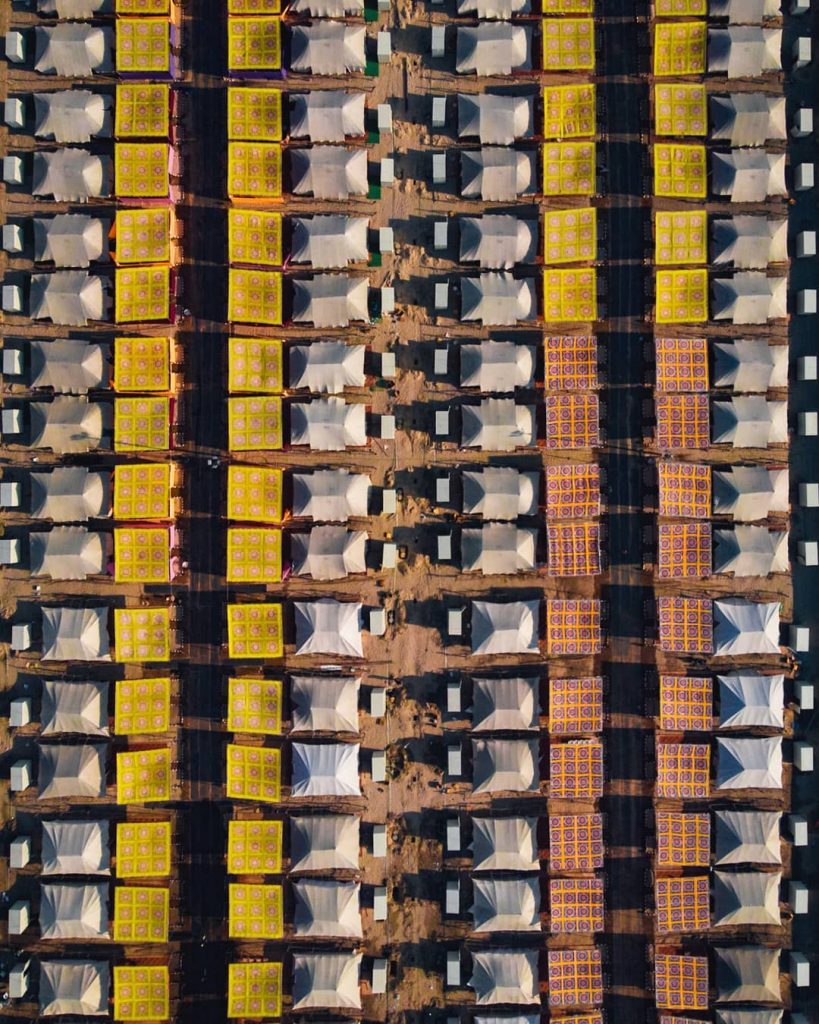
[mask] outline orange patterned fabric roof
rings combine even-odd
[[[546,468],[546,515],[551,518],[584,518],[599,515],[601,510],[600,485],[600,471],[597,464],[552,465]]]
[[[603,703],[602,699],[603,681],[600,676],[584,678],[552,679],[549,684],[549,728],[551,733],[557,735],[576,735],[602,731],[602,715]]]
[[[713,724],[712,703],[712,680],[708,677],[692,677],[672,675],[660,675],[660,729],[672,732],[698,731],[707,732],[711,730]]]
[[[706,813],[659,812],[657,816],[657,866],[664,867],[708,866],[710,862],[710,816]]]
[[[708,518],[711,513],[712,494],[711,489],[711,467],[706,465],[667,461],[661,461],[658,466],[659,488],[659,512],[661,516],[693,518]]]
[[[710,576],[712,571],[712,535],[710,523],[661,523],[658,532],[658,553],[657,568],[658,576],[665,579]]]
[[[656,388],[661,391],[676,392],[708,392],[709,385],[707,340],[703,338],[655,338],[656,367]]]
[[[544,385],[547,390],[592,390],[598,386],[597,339],[593,336],[549,336],[544,339]]]
[[[550,575],[561,576],[595,575],[601,571],[600,558],[600,526],[595,523],[568,523],[547,526],[547,540],[548,548],[547,567]]]
[[[661,649],[668,652],[681,653],[711,653],[713,649],[713,610],[711,598],[671,597],[660,597],[657,601],[659,621],[659,640]]]
[[[655,961],[655,995],[657,1008],[687,1010],[704,1010],[708,1008],[708,958],[704,957],[658,954]]]
[[[582,600],[564,600],[556,599],[547,601],[546,611],[547,617],[547,650],[550,655],[598,654],[602,647],[601,612],[600,601],[592,599]]]
[[[546,396],[545,402],[546,428],[546,447],[552,449],[566,449],[592,447],[599,444],[599,401],[596,395],[581,392]]]
[[[548,951],[548,1000],[550,1008],[594,1007],[602,1004],[602,977],[600,952],[596,949],[578,949]]]
[[[574,799],[599,799],[603,792],[603,743],[598,740],[580,740],[550,745],[550,777],[549,794],[551,798]]]
[[[554,872],[571,871],[591,871],[602,867],[604,850],[602,816],[598,814],[587,814],[583,815],[552,815],[549,819],[549,869]]]
[[[710,785],[710,747],[706,744],[682,744],[660,743],[657,747],[657,771],[656,794],[660,797],[682,799],[704,798],[708,796]]]
[[[709,400],[706,394],[660,394],[655,395],[656,425],[656,444],[661,450],[691,449],[707,448],[709,444]]]
[[[655,919],[657,931],[661,933],[702,931],[710,926],[710,877],[704,876],[657,879],[655,886]]]
[[[550,913],[550,929],[553,934],[567,934],[592,933],[604,930],[604,894],[602,879],[552,879],[549,883]]]

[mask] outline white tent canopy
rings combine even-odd
[[[513,325],[519,322],[535,320],[537,313],[536,286],[533,278],[515,279],[511,273],[499,272],[488,272],[477,278],[462,278],[461,321],[480,321],[484,326]]]
[[[335,394],[342,393],[345,387],[363,387],[365,383],[364,360],[366,345],[348,345],[343,342],[327,341],[318,341],[305,345],[295,345],[288,349],[289,380],[291,389],[307,388],[312,392]]]
[[[103,278],[80,270],[72,271],[57,271],[47,274],[32,274],[30,278],[30,290],[29,313],[31,319],[49,319],[55,324],[73,326],[86,326],[89,321],[99,321],[104,319],[110,303]]]
[[[783,444],[787,442],[787,403],[783,401],[769,401],[761,395],[732,397],[725,401],[712,402],[712,443],[717,444],[730,444],[735,448],[766,448],[772,444]]]
[[[780,5],[778,0],[710,0],[708,9],[710,18],[727,18],[730,24],[758,25],[766,18],[774,18],[780,16]]]
[[[473,871],[536,871],[539,865],[536,832],[538,819],[518,817],[508,818],[486,817],[474,817],[473,821]]]
[[[37,0],[37,11],[41,14],[56,14],[60,20],[88,20],[98,13],[110,13],[114,7],[112,0]]]
[[[780,977],[779,964],[781,950],[762,947],[745,947],[718,948],[714,950],[716,958],[716,974],[717,1002],[764,1003],[781,1003]]]
[[[761,324],[771,320],[785,318],[787,314],[787,277],[769,277],[760,272],[749,271],[738,273],[729,278],[714,278],[713,283],[713,307],[712,318],[716,320],[729,320],[735,324]]]
[[[291,548],[295,574],[299,576],[311,576],[318,581],[344,578],[351,573],[362,573],[366,571],[366,543],[369,535],[363,531],[349,531],[345,527],[331,526],[316,526],[307,533],[295,533],[291,535]]]
[[[509,730],[518,731],[537,731],[539,724],[539,680],[535,678],[486,678],[474,678],[472,724],[473,732]]]
[[[761,92],[751,92],[726,95],[712,95],[710,99],[711,128],[710,137],[713,141],[729,141],[732,147],[763,146],[767,140],[784,140],[787,136],[785,117],[785,96],[768,96]]]
[[[728,195],[731,202],[764,202],[768,196],[786,196],[785,171],[786,159],[784,154],[752,149],[734,149],[728,152],[711,152],[711,187],[714,195]]]
[[[39,744],[38,792],[40,799],[79,797],[90,798],[105,796],[105,767],[106,747],[102,744],[63,745]]]
[[[360,883],[329,880],[301,881],[293,882],[295,903],[294,918],[295,935],[309,937],[361,938],[363,934],[360,911]]]
[[[751,526],[737,526],[732,530],[719,530],[715,532],[716,549],[714,559],[714,572],[719,573],[733,573],[736,577],[766,576],[772,573],[787,572],[789,567],[788,554],[788,532],[768,530],[765,526]]]
[[[67,1016],[98,1017],[109,1016],[110,967],[106,961],[66,960],[40,961],[39,996],[39,1016]]]
[[[713,348],[715,356],[714,387],[730,387],[736,392],[764,393],[770,388],[787,388],[788,376],[788,357],[789,349],[787,345],[770,345],[766,339],[732,339],[727,341],[714,343]]]
[[[320,328],[329,327],[347,327],[351,321],[369,321],[368,302],[368,277],[352,277],[342,274],[322,274],[306,279],[293,280],[293,321],[306,322]]]
[[[468,514],[477,514],[488,520],[514,520],[520,515],[533,515],[537,508],[538,498],[538,474],[521,472],[513,468],[501,467],[487,467],[480,470],[463,472],[463,513]]]
[[[729,79],[740,78],[757,78],[765,72],[781,70],[782,31],[778,29],[764,29],[760,27],[739,27],[731,26],[726,29],[709,29],[708,36],[707,69],[710,74],[725,72]]]
[[[364,26],[331,21],[318,21],[308,25],[294,25],[291,30],[290,49],[290,68],[295,71],[310,72],[317,75],[343,75],[348,72],[358,71],[363,72],[366,67],[365,46],[366,32]]]
[[[499,523],[488,523],[477,529],[463,529],[461,537],[461,558],[463,571],[479,571],[485,574],[504,574],[530,571],[535,567],[537,531],[533,529],[519,528],[513,524]]]
[[[346,199],[352,195],[367,195],[368,188],[367,150],[363,147],[355,149],[326,145],[317,145],[310,149],[289,149],[292,192],[297,195],[311,195],[317,199]]]
[[[758,864],[781,865],[781,812],[749,811],[715,811],[716,832],[715,851],[715,863],[719,865]]]
[[[757,654],[779,654],[780,602],[757,603],[737,598],[728,598],[714,601],[715,626],[714,631],[714,656],[721,657]]]
[[[361,796],[359,777],[359,744],[332,743],[318,744],[308,744],[297,742],[292,746],[292,782],[291,795],[295,797]]]
[[[110,475],[106,472],[92,472],[83,467],[58,467],[50,472],[29,474],[31,495],[29,511],[32,518],[53,520],[57,522],[82,522],[92,518],[109,515],[110,509]]]
[[[500,1004],[539,1004],[538,955],[537,950],[490,950],[482,952],[472,952],[473,972],[468,985],[475,990],[477,1005]]]
[[[711,223],[712,243],[712,263],[719,265],[728,264],[740,269],[764,269],[768,264],[787,261],[787,220],[783,218],[771,218],[755,215],[743,215],[724,218],[714,218]]]
[[[105,882],[95,883],[42,883],[39,917],[41,938],[63,940],[109,938],[109,919],[108,912],[109,884]]]
[[[474,72],[479,76],[510,75],[513,70],[522,70],[531,68],[532,30],[504,21],[495,23],[486,22],[475,26],[462,26],[457,28],[455,71],[461,74]]]
[[[363,657],[361,622],[362,604],[353,602],[343,602],[327,598],[303,602],[294,602],[296,629],[296,655],[317,654],[328,654],[349,657]]]
[[[779,894],[782,872],[740,872],[742,873],[718,871],[714,873],[714,911],[712,923],[713,927],[740,926],[779,926],[781,922],[779,906]]]
[[[716,1024],[782,1024],[784,1011],[758,1008],[752,1009],[738,1009],[734,1010],[720,1009],[716,1010]]]
[[[351,677],[311,676],[291,676],[290,681],[290,698],[292,709],[292,732],[314,732],[325,731],[358,733],[358,699],[360,679]]]
[[[537,739],[498,740],[494,739],[476,739],[472,741],[473,761],[473,793],[518,792],[534,792],[539,789],[538,744]]]
[[[350,262],[365,261],[368,257],[367,233],[369,221],[367,217],[356,217],[333,214],[308,217],[296,217],[292,218],[291,261],[295,263],[311,263],[316,269],[343,268]]]
[[[290,442],[295,445],[305,444],[312,450],[327,451],[340,451],[347,447],[361,447],[367,444],[366,421],[366,406],[362,403],[347,403],[343,398],[330,397],[303,403],[294,403],[290,408]]]
[[[537,876],[511,878],[473,878],[474,901],[470,910],[473,918],[473,931],[478,932],[509,932],[540,931],[540,888]]]
[[[720,691],[720,728],[757,727],[784,729],[784,674],[766,675],[750,673],[733,673],[717,677]]]
[[[508,20],[514,15],[530,13],[531,7],[530,0],[458,0],[457,13],[461,15],[474,14],[479,20]],[[517,1024],[514,1020],[509,1024]]]
[[[538,234],[536,222],[523,220],[511,215],[486,215],[479,217],[460,217],[460,259],[461,263],[478,262],[483,269],[510,269],[519,264],[532,262],[536,254]]]
[[[108,356],[108,347],[86,339],[57,339],[53,340],[32,340],[29,345],[31,365],[31,388],[53,388],[56,393],[84,394],[93,388],[107,385],[109,373],[106,363]],[[65,469],[65,473],[77,471]]]
[[[79,682],[59,680],[47,680],[42,683],[41,735],[48,735],[62,733],[71,733],[84,735],[105,736],[109,735],[108,720],[108,697],[109,683],[105,681],[95,681]]]
[[[65,148],[54,151],[41,151],[33,153],[32,172],[32,195],[50,197],[59,202],[85,202],[89,199],[109,196],[111,177],[111,161],[82,149]]]
[[[512,393],[516,388],[529,386],[533,380],[535,364],[535,351],[533,347],[505,341],[484,341],[478,344],[464,344],[459,347],[461,387],[476,387],[483,392]]]
[[[718,754],[717,789],[782,789],[782,737],[750,738],[737,738],[717,737]]]
[[[83,527],[67,526],[58,526],[48,533],[33,533],[29,534],[30,568],[31,576],[46,576],[56,580],[85,580],[88,576],[104,574],[110,553],[110,538],[103,533],[90,532]]]
[[[361,92],[349,92],[330,89],[326,90],[313,90],[307,93],[290,94],[290,138],[308,137],[313,143],[329,143],[344,142],[347,137],[363,136],[365,131],[365,94]]]
[[[42,660],[69,661],[110,661],[108,625],[109,608],[84,608],[42,608],[42,627],[43,631]]]
[[[108,821],[64,820],[52,820],[42,822],[42,834],[41,871],[43,875],[110,875],[109,826]]]
[[[462,404],[461,408],[462,416],[462,446],[466,448],[473,447],[486,451],[512,451],[517,448],[531,447],[535,439],[536,412],[533,406],[515,404],[514,399],[501,399],[483,398],[479,405]]]
[[[735,466],[713,472],[713,513],[719,515],[729,514],[737,521],[753,521],[767,518],[770,513],[787,512],[789,508],[789,474],[787,469],[770,469],[760,466]]]
[[[294,0],[289,6],[289,10],[295,13],[308,14],[314,17],[341,17],[347,15],[363,14],[364,8],[364,0]]]
[[[34,28],[35,44],[34,71],[43,74],[53,74],[61,77],[72,78],[88,77],[94,73],[103,73],[111,71],[113,66],[112,60],[114,37],[114,29],[75,23],[64,23],[49,27],[38,27]]]
[[[102,94],[80,89],[33,94],[35,116],[33,133],[40,138],[53,139],[57,144],[87,143],[94,137],[111,135],[111,98]]]
[[[112,421],[112,410],[109,404],[90,402],[84,397],[67,397],[59,396],[48,402],[31,402],[28,407],[30,420],[29,447],[34,448],[51,449],[62,454],[86,452],[100,448],[104,433]]]
[[[355,474],[343,469],[331,469],[305,474],[293,474],[293,516],[298,517],[309,517],[316,521],[327,521],[346,522],[352,516],[367,516],[371,483],[369,476],[360,473]]]
[[[360,865],[359,858],[360,836],[360,818],[355,815],[328,815],[290,816],[291,860],[290,871],[358,870]]]
[[[292,990],[293,1010],[326,1009],[361,1009],[361,1003],[359,983],[362,955],[349,952],[296,953],[293,958],[293,986]]]
[[[472,604],[471,633],[471,654],[476,655],[515,654],[537,653],[540,623],[540,601],[495,602],[474,600]]]
[[[462,151],[460,156],[461,180],[461,195],[465,198],[481,199],[485,201],[514,202],[518,196],[534,194],[537,179],[535,153],[497,146],[483,148],[476,151]]]
[[[86,267],[107,253],[107,223],[98,218],[79,214],[60,214],[47,218],[32,218],[34,241],[33,259],[37,262],[52,262],[58,267]]]
[[[483,94],[458,94],[458,138],[478,137],[482,144],[512,145],[516,139],[531,137],[533,130],[533,98],[525,96],[483,93]]]

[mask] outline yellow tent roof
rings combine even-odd
[[[117,84],[115,103],[115,133],[116,137],[168,138],[170,123],[170,86],[166,84],[130,83]]]
[[[116,337],[114,347],[114,366],[113,385],[117,392],[164,392],[170,390],[171,342],[170,337]]]
[[[282,92],[271,88],[262,89],[242,87],[230,87],[228,91],[228,140],[263,141],[280,141],[282,137]]]
[[[704,210],[670,212],[662,211],[655,213],[655,264],[660,265],[698,263],[707,263],[707,215]]]
[[[228,469],[227,500],[227,517],[231,519],[270,523],[281,522],[283,514],[283,473],[282,469],[232,465]]]
[[[544,139],[559,139],[594,135],[596,126],[596,90],[593,84],[546,87],[543,91]]]
[[[235,322],[274,325],[282,325],[282,273],[277,271],[246,270],[235,268],[229,268],[229,319]]]
[[[228,798],[249,800],[268,803],[278,803],[281,798],[281,753],[278,749],[241,746],[228,743],[226,753],[226,794]]]
[[[597,248],[596,210],[591,206],[565,210],[547,211],[544,215],[544,260],[546,264],[557,264],[571,262],[596,260]]]
[[[228,711],[227,722],[229,730],[236,732],[278,735],[282,732],[283,685],[281,680],[246,678],[230,678],[228,682]]]
[[[594,22],[592,18],[551,18],[547,17],[542,19],[542,52],[543,70],[548,71],[571,70],[593,70],[595,66],[595,51]],[[564,10],[578,10],[571,4],[576,4],[579,0],[556,0]]]
[[[269,604],[229,604],[227,608],[229,657],[233,659],[250,659],[281,658],[284,652],[282,607],[281,603]]]
[[[596,155],[594,142],[565,142],[563,143],[548,143],[543,146],[543,191],[545,195],[566,195],[577,194],[592,195],[596,190]]]
[[[654,106],[655,131],[657,135],[674,136],[706,136],[708,129],[706,91],[704,84],[677,84],[662,83],[655,85]]]
[[[279,885],[266,885],[260,884],[250,885],[231,883],[229,887],[229,937],[235,939],[253,940],[282,938],[283,934],[283,887]]]
[[[169,677],[130,679],[118,680],[115,685],[115,715],[114,732],[118,735],[126,735],[153,734],[166,732],[170,726],[171,681]]]
[[[114,577],[116,582],[130,582],[144,584],[170,582],[170,532],[167,527],[156,527],[123,527],[114,529]]]
[[[668,270],[658,271],[656,275],[656,314],[655,318],[657,323],[694,323],[708,320],[708,275],[706,269]]]
[[[280,582],[282,578],[282,533],[280,529],[246,528],[228,528],[227,549],[227,582],[266,583]]]
[[[154,73],[167,74],[170,69],[170,22],[162,18],[138,18],[119,18],[116,22],[116,66],[118,72],[148,74]]]
[[[234,141],[228,143],[228,195],[232,197],[259,198],[279,198],[282,194],[282,149],[279,143]]]
[[[169,970],[167,966],[114,966],[113,971],[114,993],[114,1019],[118,1021],[156,1021],[169,1019]]]
[[[121,752],[117,754],[116,776],[117,804],[164,802],[170,801],[171,777],[171,755],[169,747],[146,750]]]
[[[260,963],[231,963],[228,968],[228,1002],[227,1017],[232,1018],[261,1018],[280,1017],[282,1010],[282,964],[266,962]]]
[[[228,0],[228,13],[232,15],[275,15],[281,13],[281,0]]]
[[[118,398],[115,402],[114,445],[115,451],[122,452],[147,451],[163,451],[169,449],[170,439],[170,399],[165,397]]]
[[[257,265],[280,266],[283,260],[282,217],[281,213],[256,211],[234,208],[229,210],[229,262],[234,263],[247,263]]]
[[[281,56],[281,18],[271,16],[248,17],[228,16],[228,66],[230,70],[245,71],[259,71],[280,70],[282,65]]]
[[[170,209],[166,207],[155,207],[147,209],[124,208],[116,211],[115,226],[115,257],[118,264],[168,263],[170,259]]]
[[[171,637],[170,608],[166,607],[148,608],[115,608],[115,649],[117,662],[166,662],[170,660],[170,645]]]
[[[169,463],[157,463],[153,464],[131,465],[119,464],[114,467],[113,490],[113,517],[120,520],[165,519],[171,518],[170,498],[171,486],[171,467]]]
[[[229,424],[229,451],[281,450],[283,443],[282,401],[280,397],[267,396],[253,396],[228,398]]]
[[[117,268],[115,272],[115,319],[117,323],[157,321],[166,321],[170,319],[170,267],[166,265],[158,266]]]
[[[265,393],[276,393],[282,391],[284,382],[283,359],[283,343],[282,339],[230,337],[229,342],[229,391],[234,392]]]
[[[594,268],[560,270],[548,269],[544,270],[543,290],[544,296],[544,320],[554,322],[592,321],[597,319],[596,285],[596,272]]]
[[[578,13],[592,13],[594,8],[594,4],[593,0],[542,0],[541,8],[544,15],[554,15]]]
[[[654,29],[654,75],[659,76],[672,76],[702,74],[706,72],[706,48],[707,26],[705,21],[693,21],[687,22],[676,21],[656,23]]]
[[[171,867],[171,823],[167,822],[122,822],[117,824],[115,869],[118,878],[135,877],[147,878],[169,876]]]
[[[131,143],[117,142],[114,147],[115,169],[115,193],[117,197],[138,198],[165,198],[169,191],[169,174],[168,170],[169,148],[168,143]]]
[[[129,15],[168,16],[170,13],[170,0],[116,0],[115,8],[117,15]]]
[[[705,198],[707,193],[706,146],[694,144],[663,143],[654,145],[654,194],[658,196],[667,196],[677,198]]]
[[[163,888],[129,886],[115,888],[115,900],[113,938],[115,942],[132,943],[144,943],[167,942],[169,929],[169,889]]]
[[[257,821],[230,820],[228,824],[227,867],[228,873],[237,875],[279,874],[282,868],[283,824],[281,820],[269,821]]]

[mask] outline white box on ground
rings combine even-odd
[[[19,760],[12,765],[10,771],[10,787],[13,792],[21,792],[29,788],[32,783],[31,762],[28,760]]]
[[[20,506],[21,490],[19,483],[15,482],[0,482],[0,506],[7,508],[15,508]]]
[[[370,716],[377,718],[384,717],[386,709],[386,689],[382,687],[371,689],[370,696]]]
[[[447,773],[448,779],[459,779],[462,775],[462,750],[460,744],[452,745],[447,748]]]
[[[32,702],[30,697],[17,697],[10,702],[9,725],[13,728],[21,728],[29,724],[32,719]]]
[[[449,286],[448,282],[439,282],[435,284],[434,300],[435,310],[439,312],[449,310]]]
[[[436,348],[434,352],[434,364],[433,368],[435,376],[444,376],[448,373],[449,353],[449,347],[447,345]]]
[[[32,636],[32,627],[31,623],[17,623],[12,626],[11,642],[10,646],[13,651],[24,651],[30,649],[33,641]]]
[[[801,711],[807,711],[814,710],[815,704],[815,688],[812,682],[797,681],[795,684],[795,697]]]
[[[17,185],[22,184],[23,180],[23,162],[21,157],[12,155],[3,158],[3,179],[6,184]]]
[[[801,847],[808,845],[808,832],[807,821],[803,816],[795,814],[789,814],[786,818],[788,831],[791,837],[794,846]]]
[[[448,245],[448,228],[449,224],[448,220],[439,220],[434,222],[434,240],[433,245],[434,251],[443,251],[447,249]]]
[[[799,15],[805,13],[810,10],[811,0],[792,0],[790,7],[790,11],[791,15]]]
[[[457,988],[461,986],[461,966],[460,951],[457,949],[447,951],[446,968],[446,986],[452,988]]]
[[[447,178],[446,173],[446,155],[443,153],[436,153],[432,155],[432,183],[437,185],[446,183]]]
[[[2,371],[4,375],[17,376],[21,374],[23,370],[23,364],[22,353],[19,349],[11,348],[3,348]]]
[[[396,374],[396,357],[394,352],[385,352],[381,354],[381,377],[388,379],[393,379]]]
[[[798,559],[800,563],[806,566],[815,566],[819,565],[819,544],[815,541],[798,541]]]
[[[445,504],[449,502],[451,493],[450,478],[446,476],[436,478],[435,485],[435,499],[437,504]]]
[[[391,440],[395,439],[396,421],[395,416],[391,414],[385,414],[380,416],[379,433],[380,438],[386,440]]]
[[[30,905],[28,901],[21,900],[14,903],[9,910],[8,925],[8,933],[11,935],[22,935],[27,929],[30,922]]]
[[[392,488],[385,488],[382,492],[382,514],[394,514],[396,510],[396,491]]]
[[[797,257],[811,257],[815,256],[817,251],[816,246],[816,231],[810,230],[798,232],[796,240],[796,253]]]
[[[392,56],[391,33],[385,30],[377,32],[376,41],[376,53],[378,63],[388,63]]]
[[[447,680],[446,695],[446,709],[448,713],[459,713],[462,711],[461,688],[461,680]]]
[[[369,612],[368,620],[369,624],[369,632],[374,636],[383,636],[386,630],[386,614],[383,608],[371,608]]]
[[[464,607],[448,609],[447,616],[447,633],[449,637],[460,637],[463,635],[464,615]]]
[[[809,136],[813,131],[813,109],[808,107],[801,107],[795,111],[793,119],[792,131],[792,135],[797,138]]]
[[[799,915],[808,913],[808,889],[801,881],[791,880],[789,883],[789,890],[788,901],[794,914]]]
[[[392,542],[384,542],[382,549],[382,569],[386,570],[395,568],[397,563],[397,545]]]
[[[22,128],[25,123],[24,105],[21,99],[13,97],[5,100],[4,111],[4,118],[6,125],[12,128]]]
[[[22,963],[18,963],[13,966],[9,973],[9,997],[12,999],[23,999],[27,992],[29,985],[29,961]]]
[[[812,42],[810,36],[800,36],[795,41],[793,45],[793,51],[794,68],[806,67],[812,61]]]
[[[432,103],[431,126],[435,128],[440,128],[445,126],[446,122],[446,96],[432,97]]]
[[[31,857],[31,838],[27,836],[19,836],[12,841],[9,848],[9,865],[11,868],[18,869],[25,867],[30,861]]]
[[[374,886],[373,903],[374,921],[387,921],[387,887],[383,886]]]
[[[796,166],[794,177],[794,186],[797,191],[805,191],[813,188],[815,181],[815,173],[814,164],[810,162],[803,162]]]
[[[799,483],[799,502],[802,507],[819,507],[819,483]]]
[[[802,289],[797,292],[797,313],[800,315],[811,315],[817,312],[817,289]]]
[[[431,55],[435,58],[440,58],[444,56],[446,48],[446,34],[444,25],[433,25],[431,29]]]
[[[452,557],[452,534],[439,534],[437,538],[437,557],[439,562],[451,561]]]
[[[25,39],[22,32],[12,30],[5,33],[5,56],[8,61],[15,63],[22,63],[25,59]]]
[[[796,987],[801,988],[809,986],[810,982],[810,964],[804,955],[795,951],[791,951],[789,955],[789,966],[792,984]]]
[[[4,224],[2,231],[2,245],[4,250],[11,254],[20,253],[24,247],[23,235],[21,226],[17,224]],[[14,372],[5,370],[6,358],[4,349],[3,368],[3,373]],[[19,360],[19,350],[9,349],[9,356],[12,358],[14,353],[18,353]]]
[[[386,856],[387,849],[386,838],[386,824],[376,824],[373,826],[372,841],[372,856],[381,858]]]
[[[798,431],[799,435],[808,437],[817,436],[819,433],[819,412],[811,410],[798,413]]]
[[[0,418],[0,427],[3,435],[15,435],[20,434],[22,426],[21,410],[17,408],[12,409],[4,409]]]
[[[394,231],[392,227],[381,227],[379,230],[379,252],[382,254],[394,252]]]
[[[15,565],[19,564],[20,558],[20,540],[17,538],[0,538],[0,564],[5,565]]]
[[[800,626],[795,624],[791,624],[789,630],[789,639],[791,648],[797,652],[807,652],[810,648],[810,628],[806,626]]]
[[[435,436],[439,438],[448,438],[450,431],[450,420],[449,409],[436,411],[435,416]]]
[[[387,966],[388,962],[386,958],[375,958],[373,961],[372,978],[372,984],[371,986],[373,994],[384,994],[387,989]]]
[[[377,104],[376,112],[377,120],[377,128],[380,133],[388,133],[393,131],[392,109],[389,103]]]
[[[385,751],[381,750],[374,750],[371,756],[371,773],[372,781],[376,783],[382,783],[386,781],[386,758]]]
[[[797,364],[797,376],[800,381],[810,381],[817,380],[819,373],[819,361],[816,356],[805,356],[799,358]]]
[[[814,749],[812,745],[804,742],[796,742],[794,745],[793,758],[794,768],[801,772],[813,772],[814,768]]]
[[[460,820],[456,817],[446,819],[446,853],[459,853],[461,850],[461,835]]]
[[[2,290],[2,307],[4,311],[11,313],[18,313],[22,312],[23,306],[23,296],[22,289],[16,285],[3,285]]]
[[[381,312],[383,316],[388,316],[394,313],[395,309],[395,291],[393,286],[385,286],[381,288]]]
[[[457,916],[460,912],[460,885],[458,879],[447,879],[446,883],[445,902],[445,914],[451,916]]]
[[[393,157],[383,157],[380,162],[380,185],[387,186],[394,184],[395,174],[395,165]]]

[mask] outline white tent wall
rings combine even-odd
[[[532,97],[485,93],[481,94],[458,94],[458,138],[479,137],[480,143],[509,146],[517,139],[531,137],[533,132],[534,106]]]
[[[294,954],[292,996],[294,1010],[325,1009],[348,1009],[357,1010],[361,1008],[361,1000],[359,984],[362,955],[349,952],[314,953]]]
[[[39,915],[40,937],[44,940],[96,939],[109,937],[109,917],[108,912],[109,882],[96,883],[42,883]]]
[[[712,927],[780,926],[781,922],[779,899],[782,872],[733,872],[715,871],[713,887],[714,908]]]
[[[761,947],[715,948],[717,1002],[764,1003],[781,1003],[780,977],[779,964],[781,950]]]
[[[316,797],[361,796],[359,776],[359,744],[330,743],[322,744],[310,744],[295,742],[292,746],[292,775],[291,796]]]
[[[91,518],[104,517],[110,515],[111,501],[111,477],[109,472],[92,472],[83,467],[57,467],[51,472],[30,474],[30,515],[36,519],[50,519],[56,522],[84,522]]]
[[[470,909],[473,920],[473,930],[479,933],[540,931],[540,886],[536,876],[511,878],[473,878],[473,893],[474,901]]]
[[[727,675],[718,676],[720,699],[720,729],[758,727],[784,729],[784,675],[764,675],[749,673],[732,673]]]
[[[474,817],[472,821],[473,827],[473,871],[533,871],[538,869],[537,818],[520,818]]]
[[[480,470],[466,471],[462,474],[463,496],[463,513],[468,514],[477,514],[488,520],[514,520],[520,515],[532,515],[537,508],[539,485],[538,473],[523,473],[508,467],[486,467]]]
[[[326,654],[350,657],[363,657],[361,626],[362,604],[350,602],[340,602],[330,598],[304,602],[294,602],[296,633],[296,655]]]
[[[297,576],[309,576],[317,580],[329,580],[345,578],[349,574],[366,572],[366,549],[368,534],[362,531],[350,531],[343,527],[329,526],[316,526],[308,532],[290,534],[290,540],[294,571]]]
[[[365,474],[354,474],[342,469],[318,470],[309,474],[293,474],[293,517],[306,517],[318,521],[346,522],[352,516],[368,516],[371,479]]]
[[[57,820],[42,821],[41,874],[46,875],[110,875],[109,823],[105,821]]]
[[[356,882],[344,882],[324,879],[312,881],[302,880],[293,883],[294,905],[294,927],[296,935],[306,937],[363,938],[360,910],[360,884]]]
[[[472,741],[473,765],[473,793],[518,792],[536,792],[539,788],[539,749],[537,740],[517,740],[477,739]]]
[[[501,602],[473,601],[471,607],[471,655],[530,654],[537,653],[540,627],[540,601]]]
[[[345,92],[330,89],[290,94],[290,138],[308,138],[314,143],[342,143],[346,138],[363,136],[365,131],[365,94],[361,92]]]
[[[102,744],[65,745],[39,744],[38,794],[40,799],[80,797],[92,798],[105,796],[105,769],[107,748]]]
[[[716,835],[715,840],[715,861],[716,865],[761,864],[777,866],[781,864],[781,812],[725,810],[715,812],[714,818]]]
[[[360,679],[348,677],[341,678],[326,676],[291,676],[290,681],[290,699],[292,710],[292,732],[311,732],[326,731],[359,733],[358,706]]]
[[[538,964],[538,954],[536,950],[491,950],[483,952],[472,952],[473,972],[468,984],[475,992],[477,1005],[505,1004],[516,1005],[530,1005],[539,1003]]]
[[[43,681],[41,720],[41,735],[65,733],[98,736],[109,735],[108,720],[109,682],[95,681],[82,682],[55,680]]]
[[[499,731],[537,731],[539,723],[539,680],[535,678],[507,678],[501,679],[475,678],[473,687],[472,732]]]
[[[109,1012],[110,968],[107,961],[65,960],[40,961],[39,1006],[40,1016],[58,1016],[107,1017]]]
[[[750,738],[739,738],[717,737],[717,789],[725,790],[748,789],[767,789],[778,790],[782,788],[782,737]]]
[[[306,816],[289,816],[291,872],[323,871],[328,870],[359,870],[360,830],[360,818],[355,815],[322,814]]]

